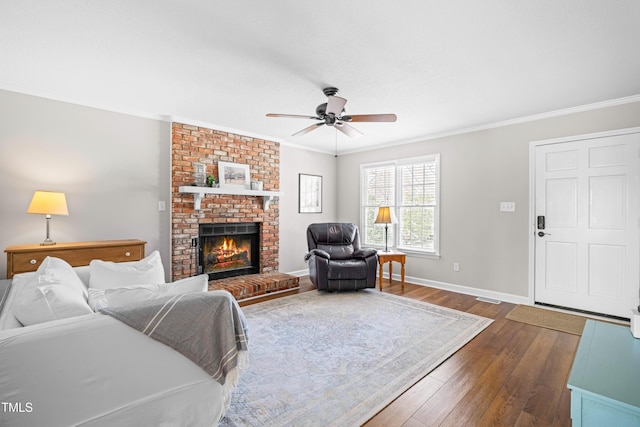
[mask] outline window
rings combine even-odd
[[[438,239],[439,223],[439,154],[424,157],[401,160],[393,162],[365,165],[361,166],[362,213],[361,224],[363,245],[384,247],[385,230],[383,225],[374,224],[379,206],[392,206],[399,223],[389,225],[388,245],[404,251],[438,255],[439,251]]]
[[[385,164],[383,165],[365,166],[362,170],[363,193],[364,199],[362,204],[364,220],[360,223],[364,224],[362,232],[363,236],[361,236],[363,243],[368,245],[383,246],[385,237],[384,226],[374,224],[379,206],[395,206],[395,164]],[[389,246],[393,246],[394,236],[394,228],[392,225],[389,230]]]

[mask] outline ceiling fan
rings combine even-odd
[[[311,125],[292,135],[293,136],[303,135],[316,129],[323,125],[332,126],[353,139],[364,135],[348,123],[353,122],[395,122],[398,117],[394,114],[375,114],[353,115],[346,115],[344,107],[347,101],[346,99],[336,96],[338,89],[334,87],[325,87],[322,92],[328,97],[327,102],[317,106],[316,111],[316,116],[281,114],[270,113],[265,116],[270,117],[299,118],[319,120],[318,122]]]

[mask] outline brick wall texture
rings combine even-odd
[[[207,164],[207,174],[218,178],[218,161],[249,164],[251,179],[263,182],[263,191],[278,191],[280,187],[280,148],[279,143],[181,123],[172,123],[172,192],[171,196],[172,224],[172,276],[174,281],[196,274],[196,259],[195,248],[191,247],[192,239],[198,236],[198,223],[227,222],[225,223],[260,222],[260,273],[278,272],[279,238],[279,201],[275,197],[266,212],[263,208],[262,197],[253,196],[221,195],[207,194],[203,200],[201,210],[194,210],[193,195],[180,193],[178,187],[193,185],[194,162]]]

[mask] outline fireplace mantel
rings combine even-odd
[[[272,200],[276,197],[282,196],[282,192],[272,191],[264,191],[252,190],[241,188],[226,187],[218,188],[207,187],[187,186],[179,186],[179,193],[189,193],[193,194],[194,200],[194,210],[201,210],[201,203],[206,194],[242,195],[243,196],[255,196],[262,197],[263,201],[263,209],[267,210]]]

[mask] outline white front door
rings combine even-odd
[[[535,145],[535,238],[534,297],[537,302],[629,318],[632,308],[638,307],[640,290],[640,213],[639,209],[640,189],[640,131],[612,136],[590,137],[586,139]]]

